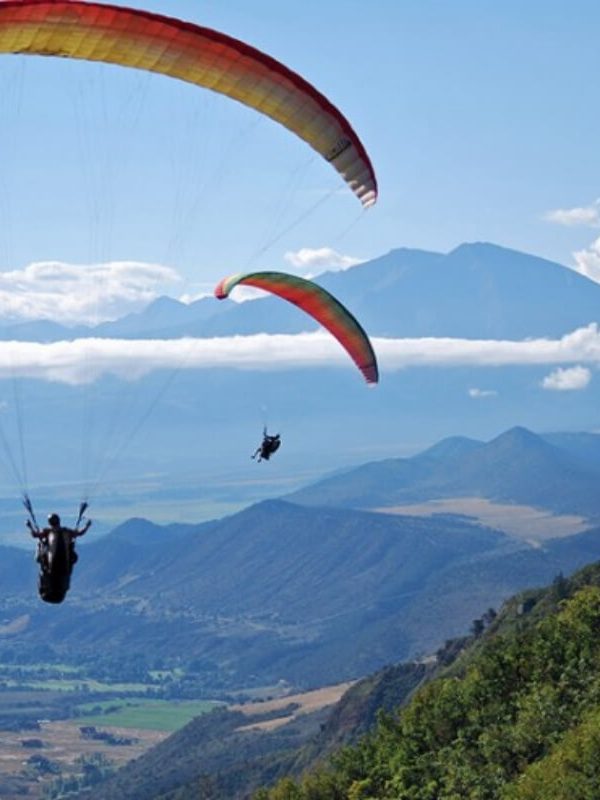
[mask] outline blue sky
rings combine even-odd
[[[218,29],[261,48],[312,81],[348,117],[370,153],[380,184],[380,201],[365,213],[332,168],[286,130],[229,100],[172,80],[118,68],[55,60],[7,56],[0,61],[3,173],[0,177],[0,264],[7,290],[19,283],[32,287],[62,265],[116,264],[123,267],[131,297],[142,303],[163,290],[175,296],[194,296],[210,288],[223,274],[249,268],[302,269],[290,255],[305,251],[305,271],[325,269],[328,261],[309,258],[314,251],[336,252],[347,262],[366,259],[402,246],[447,251],[465,241],[487,240],[570,264],[595,262],[600,178],[596,76],[600,71],[599,27],[600,6],[593,2],[514,2],[399,0],[283,3],[272,0],[131,0],[117,4],[149,9]],[[141,279],[131,279],[139,264],[160,266],[155,274],[140,269]],[[99,317],[109,301],[105,293],[95,300]]]

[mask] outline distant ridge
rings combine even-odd
[[[600,436],[592,434],[551,434],[552,442],[522,427],[514,427],[486,443],[454,436],[411,458],[373,462],[308,486],[293,503],[289,498],[267,500],[225,517],[200,524],[162,526],[134,517],[97,541],[83,539],[70,593],[59,614],[52,613],[37,600],[35,563],[30,552],[7,549],[0,563],[0,581],[6,591],[1,604],[8,638],[0,636],[0,658],[15,650],[36,655],[44,647],[57,659],[95,658],[99,649],[138,655],[142,663],[190,663],[201,658],[207,686],[225,688],[276,683],[281,680],[303,687],[355,679],[383,665],[436,649],[446,638],[460,634],[476,614],[524,586],[540,584],[600,557],[600,524],[592,513],[597,506],[598,470],[591,467]],[[587,526],[540,537],[512,535],[499,524],[483,523],[467,512],[387,513],[356,508],[361,501],[385,508],[407,497],[419,497],[425,502],[442,496],[455,497],[461,488],[472,496],[503,498],[504,503],[534,501],[579,514],[587,501],[591,509]]]
[[[486,444],[461,437],[446,439],[414,457],[373,462],[323,480],[289,495],[288,499],[300,504],[328,506],[335,505],[359,508],[372,508],[452,497],[478,497],[548,509],[554,512],[586,515],[593,519],[600,518],[600,497],[598,491],[598,473],[600,461],[594,465],[591,455],[583,456],[585,439],[588,454],[592,453],[589,434],[543,437],[517,425]]]
[[[559,336],[594,321],[599,321],[600,285],[560,264],[493,244],[477,242],[463,244],[446,254],[405,248],[395,249],[384,255],[342,271],[326,272],[316,277],[316,281],[334,293],[358,318],[372,336],[439,336],[519,339],[530,336]],[[47,321],[20,323],[0,321],[0,339],[43,339],[49,341],[76,336],[138,337],[223,336],[260,332],[275,333],[295,333],[316,328],[315,323],[291,305],[269,297],[246,303],[218,303],[213,297],[204,297],[188,305],[169,297],[158,297],[143,310],[97,326],[69,328]]]

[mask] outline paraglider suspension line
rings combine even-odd
[[[22,499],[23,504],[28,513],[30,519],[32,523],[35,530],[39,530],[39,526],[37,522],[34,510],[30,499],[27,493],[25,492]]]
[[[76,530],[82,522],[84,518],[85,513],[89,506],[89,503],[86,501],[82,501],[80,505],[79,510],[78,516],[75,525]]]

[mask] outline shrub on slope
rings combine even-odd
[[[570,785],[569,800],[600,796],[600,737],[596,723],[600,717],[600,591],[595,570],[587,575],[594,580],[585,586],[579,577],[572,582],[577,591],[543,617],[516,624],[514,618],[481,639],[471,655],[460,658],[461,666],[424,686],[409,705],[393,716],[382,716],[374,732],[362,739],[356,746],[342,750],[326,765],[295,782],[288,779],[256,795],[257,800],[435,800],[525,800],[566,798],[564,787]]]

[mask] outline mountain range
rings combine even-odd
[[[316,280],[349,307],[372,336],[414,337],[503,338],[516,339],[545,336],[557,337],[599,319],[600,286],[582,275],[554,262],[489,243],[462,244],[447,254],[406,248],[395,249],[384,255],[342,271],[324,272]],[[316,329],[317,324],[293,306],[271,297],[244,303],[222,303],[209,296],[187,304],[168,297],[159,297],[142,311],[91,327],[82,326],[68,327],[48,321],[0,324],[0,339],[51,341],[90,336],[117,338],[177,338],[183,336],[213,337],[255,333],[294,333]]]
[[[600,521],[600,497],[597,490],[600,477],[600,435],[592,433],[537,435],[522,427],[515,427],[488,442],[461,437],[448,438],[411,458],[390,459],[369,463],[322,480],[288,495],[293,502],[318,506],[338,505],[359,508],[379,508],[443,498],[480,497],[495,501],[544,508],[556,514],[574,514]]]
[[[58,609],[49,609],[35,599],[35,572],[31,555],[10,549],[0,561],[0,578],[8,592],[0,604],[6,625],[1,647],[31,653],[43,646],[57,658],[88,658],[100,650],[169,664],[201,660],[207,686],[213,689],[284,680],[297,686],[318,685],[359,677],[385,664],[430,652],[447,638],[461,634],[477,614],[524,586],[547,582],[561,572],[567,573],[600,556],[600,526],[594,493],[597,468],[591,456],[597,446],[593,435],[553,435],[551,442],[518,427],[487,443],[458,438],[444,441],[411,459],[368,464],[325,479],[285,499],[265,500],[230,516],[195,525],[160,526],[134,518],[99,540],[80,543],[81,556],[67,602]],[[408,514],[396,505],[406,500],[464,500],[464,492],[521,514],[521,536],[484,524],[477,514],[453,513]],[[550,538],[527,533],[532,511],[544,512],[542,526],[553,526]],[[586,508],[575,529],[569,515]]]

